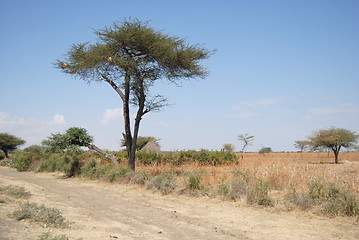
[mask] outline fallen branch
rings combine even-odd
[[[106,153],[105,151],[99,148],[93,144],[91,144],[87,146],[88,148],[97,152],[106,158],[112,161],[115,166],[118,166],[118,163],[116,157],[114,155]]]

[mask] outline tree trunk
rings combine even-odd
[[[125,77],[124,90],[124,98],[122,98],[123,102],[123,109],[124,125],[125,131],[124,138],[125,136],[126,147],[128,154],[128,167],[135,171],[135,161],[136,143],[137,142],[133,143],[133,138],[131,132],[130,113],[129,109],[130,89],[130,72],[127,72]]]
[[[338,157],[340,150],[341,146],[335,146],[337,147],[332,147],[333,153],[334,151],[335,159],[335,163],[338,164],[339,162],[339,158]]]
[[[334,152],[335,158],[335,163],[338,164],[339,162],[338,156],[339,152]]]
[[[3,149],[2,151],[4,152],[5,156],[5,158],[9,158],[8,154],[8,150]]]
[[[97,152],[113,162],[114,165],[117,166],[118,166],[118,163],[116,157],[111,154],[109,154],[104,151],[93,144],[87,146],[88,148],[93,150]]]
[[[145,105],[145,98],[146,98],[145,94],[145,90],[143,84],[143,79],[140,75],[137,78],[137,83],[134,92],[138,99],[138,108],[135,120],[133,133],[132,140],[132,145],[130,148],[128,163],[129,167],[134,171],[135,171],[135,163],[136,153],[137,141],[139,130],[140,124],[142,117],[146,112],[144,111]]]

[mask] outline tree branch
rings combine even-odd
[[[115,166],[118,166],[118,163],[116,157],[111,154],[109,154],[104,151],[93,144],[89,144],[91,145],[87,145],[88,148],[93,150],[97,152],[108,159],[112,161]]]
[[[103,74],[101,74],[101,76],[105,81],[109,83],[114,90],[119,94],[122,100],[126,99],[125,98],[125,95],[124,94],[121,90],[113,81]]]

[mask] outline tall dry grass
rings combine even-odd
[[[320,178],[325,182],[331,182],[352,190],[359,197],[359,152],[342,152],[339,156],[341,164],[334,164],[334,158],[333,153],[270,153],[266,154],[252,153],[239,153],[239,163],[235,163],[226,165],[214,166],[203,165],[196,163],[174,166],[169,164],[152,166],[137,166],[137,169],[144,170],[151,174],[155,175],[167,172],[172,172],[176,173],[180,176],[186,172],[195,171],[201,172],[201,183],[206,185],[217,186],[224,181],[231,181],[236,177],[236,173],[241,172],[253,177],[260,179],[264,179],[270,182],[271,188],[279,194],[284,194],[293,187],[298,191],[307,191],[309,182],[316,178]]]

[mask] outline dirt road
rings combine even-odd
[[[71,227],[66,229],[46,228],[38,224],[29,222],[15,222],[5,215],[11,211],[9,204],[0,204],[0,240],[19,239],[36,239],[41,234],[49,231],[55,235],[66,234],[71,239],[94,239],[98,240],[125,239],[207,239],[212,240],[249,239],[295,239],[359,239],[359,225],[353,223],[331,219],[321,219],[317,217],[308,217],[285,213],[280,214],[268,212],[264,209],[257,209],[245,207],[239,207],[236,203],[202,198],[197,199],[183,196],[162,196],[134,186],[101,183],[76,179],[59,179],[56,175],[24,172],[20,173],[5,167],[0,167],[0,186],[15,185],[24,187],[33,194],[29,201],[60,209],[65,217],[72,222]]]

